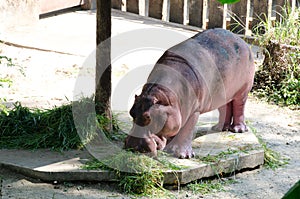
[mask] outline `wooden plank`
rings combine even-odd
[[[127,0],[126,7],[126,11],[129,12],[137,14],[139,14],[139,0]]]
[[[189,25],[197,26],[198,27],[202,27],[203,21],[202,19],[203,15],[203,0],[190,0],[189,11]]]
[[[170,21],[173,22],[183,24],[183,14],[184,0],[170,0]]]
[[[122,0],[111,0],[111,2],[112,8],[116,9],[121,10],[122,4]]]
[[[245,29],[248,29],[248,27],[246,27],[247,11],[247,4],[249,0],[241,0],[241,1],[235,4],[232,4],[230,13],[231,17],[230,30],[236,33],[244,34],[245,33]]]
[[[270,0],[255,0],[253,3],[253,20],[250,28],[254,31],[259,23],[262,21],[260,20],[267,21],[268,19],[268,1]],[[260,32],[264,30],[258,30]]]
[[[208,28],[218,28],[216,27],[222,28],[223,24],[223,5],[217,1],[215,0],[209,0],[208,3],[208,13],[209,11],[208,17],[209,19],[208,24]]]
[[[286,0],[273,0],[273,9],[275,13],[276,17],[276,20],[280,20],[281,18],[281,16],[284,12],[284,8],[286,4]]]
[[[149,17],[157,18],[158,19],[162,19],[163,2],[163,0],[151,0],[149,4]]]
[[[170,18],[170,0],[163,0],[163,4],[162,15],[162,20],[168,22],[169,22]]]
[[[84,4],[84,1],[80,0],[45,0],[40,0],[40,14],[43,14],[51,12],[68,8],[78,6],[80,6]]]

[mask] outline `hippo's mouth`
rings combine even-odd
[[[151,132],[150,130],[144,127],[141,127],[137,125],[134,125],[130,133],[127,137],[125,141],[125,149],[128,149],[133,151],[137,151],[143,153],[150,153],[150,156],[156,156],[157,154],[157,150],[162,150],[166,147],[167,139],[164,137],[162,137],[152,133]]]

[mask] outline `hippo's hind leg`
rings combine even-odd
[[[232,121],[233,113],[233,108],[232,110],[233,104],[233,103],[231,100],[230,102],[222,106],[218,109],[219,113],[219,123],[212,127],[212,130],[217,131],[226,131],[230,130]]]

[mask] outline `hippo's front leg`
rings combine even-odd
[[[194,153],[192,149],[193,130],[198,120],[199,116],[199,112],[195,112],[197,113],[192,114],[185,124],[180,130],[177,135],[172,138],[168,143],[165,149],[165,151],[179,158],[190,158],[194,157]]]

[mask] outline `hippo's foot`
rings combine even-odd
[[[211,128],[214,131],[230,131],[234,133],[241,133],[246,132],[248,131],[247,127],[244,123],[236,124],[237,125],[221,124],[219,123],[215,125]]]
[[[165,151],[170,154],[171,154],[176,157],[182,159],[186,159],[193,158],[195,155],[192,149],[192,146],[190,145],[184,145],[176,143],[172,143],[172,140],[166,147],[164,150]]]
[[[231,125],[229,124],[221,124],[219,123],[215,125],[211,128],[213,131],[220,131],[218,132],[223,131],[229,131],[231,129]]]
[[[240,133],[247,132],[248,130],[247,126],[246,126],[243,122],[239,124],[235,124],[231,125],[230,131],[234,132],[235,133]]]

